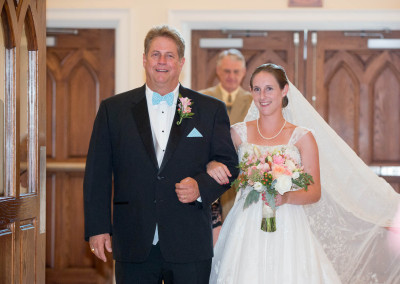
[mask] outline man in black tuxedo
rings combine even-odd
[[[179,84],[179,76],[184,63],[184,41],[177,31],[167,26],[159,26],[150,30],[146,36],[143,63],[146,73],[146,84],[141,87],[107,99],[101,103],[94,125],[87,158],[84,187],[85,237],[95,255],[106,262],[104,248],[113,252],[117,283],[161,283],[162,278],[166,284],[208,283],[213,253],[211,227],[210,204],[229,188],[229,184],[221,186],[205,172],[208,161],[215,160],[226,164],[232,174],[231,181],[238,175],[237,156],[231,139],[229,121],[225,105],[221,101],[185,88]],[[193,116],[180,119],[182,111]],[[188,99],[192,102],[190,107],[184,101]],[[114,180],[114,192],[112,201],[112,184]]]

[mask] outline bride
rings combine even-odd
[[[213,259],[210,283],[289,283],[400,283],[399,259],[386,244],[386,230],[382,228],[390,226],[400,200],[399,195],[382,179],[377,177],[337,135],[308,103],[301,94],[288,80],[282,67],[272,64],[265,64],[258,67],[251,76],[250,85],[254,102],[244,122],[232,125],[231,134],[241,162],[246,152],[252,155],[256,147],[262,152],[277,150],[289,151],[314,179],[314,183],[309,186],[307,191],[301,189],[277,195],[275,200],[277,207],[275,232],[265,232],[260,229],[263,200],[242,209],[251,187],[241,188],[234,205],[225,221],[215,248],[215,255]],[[226,183],[229,172],[223,164],[213,162],[208,165],[208,173],[219,183]]]

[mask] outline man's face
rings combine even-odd
[[[237,89],[240,85],[243,78],[245,74],[246,70],[242,62],[235,59],[230,56],[225,56],[220,62],[220,63],[216,68],[216,72],[222,86],[226,91],[231,92]]]
[[[147,55],[143,53],[143,64],[146,74],[146,83],[150,89],[163,95],[173,90],[179,84],[179,76],[183,66],[185,59],[179,57],[176,44],[172,39],[165,37],[155,37],[152,41]]]

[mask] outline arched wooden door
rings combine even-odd
[[[109,262],[105,263],[94,256],[84,239],[83,196],[83,182],[85,163],[94,120],[101,100],[114,95],[114,53],[115,31],[110,29],[55,29],[49,28],[47,34],[49,44],[47,48],[47,195],[47,229],[46,252],[46,284],[59,283],[67,284],[84,283],[99,284],[112,283],[113,268],[111,255],[107,254]]]
[[[45,214],[46,210],[45,181],[46,160],[45,139],[45,101],[46,97],[45,80],[45,58],[46,54],[45,39],[45,0],[0,0],[1,21],[0,36],[0,177],[0,283],[45,283],[45,239],[46,225]]]
[[[382,32],[372,31],[354,32],[332,31],[309,32],[313,40],[308,47],[307,73],[308,99],[313,102],[316,109],[337,133],[341,136],[366,163],[371,166],[390,183],[400,193],[400,129],[399,125],[400,117],[400,48],[394,49],[383,48],[373,49],[368,47],[368,40],[383,37],[387,39],[394,38],[400,38],[400,31]]]

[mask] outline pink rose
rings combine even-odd
[[[186,109],[186,106],[187,108],[190,104],[191,103],[189,98],[185,97],[181,97],[180,100],[182,104],[183,109]]]
[[[270,167],[268,163],[259,163],[261,164],[257,165],[257,169],[258,169],[264,173],[269,171],[268,170],[270,169]]]
[[[273,163],[276,164],[280,165],[284,164],[285,160],[284,157],[283,157],[279,155],[274,155],[273,158]]]
[[[285,174],[286,170],[286,168],[280,165],[276,164],[275,163],[272,167],[272,174],[274,179],[276,179],[280,176],[284,174]]]
[[[267,153],[263,154],[261,157],[261,161],[264,161],[262,162],[267,161],[267,157],[270,155]]]
[[[257,157],[253,155],[252,155],[250,156],[249,156],[247,161],[246,164],[249,165],[255,163],[257,159]]]

